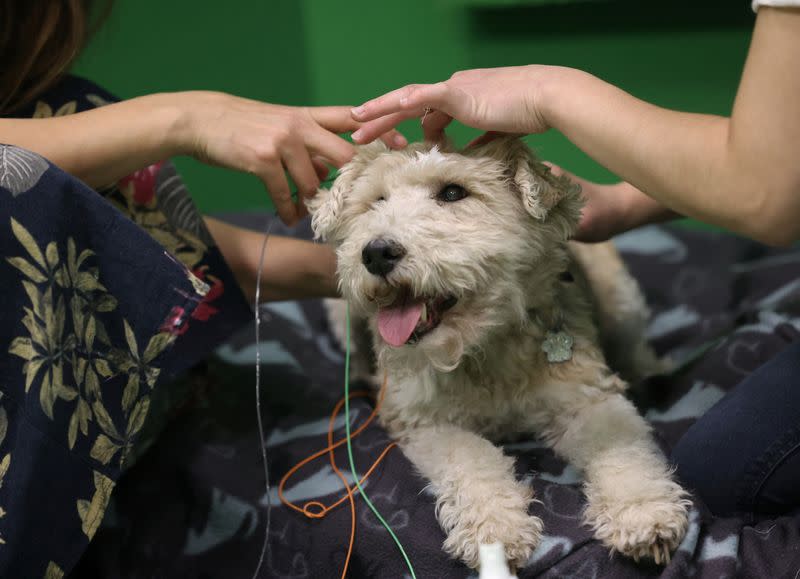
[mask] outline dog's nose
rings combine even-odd
[[[384,276],[391,272],[406,253],[405,248],[395,241],[379,238],[371,241],[362,249],[362,262],[368,271],[375,275]]]

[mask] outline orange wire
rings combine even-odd
[[[349,543],[341,579],[345,579],[354,546],[356,519],[356,511],[354,497],[354,491],[336,464],[334,450],[347,442],[347,437],[343,438],[334,443],[333,436],[335,420],[345,402],[344,398],[337,402],[331,414],[327,436],[328,446],[303,459],[289,470],[282,478],[279,484],[278,493],[281,503],[311,519],[318,519],[323,518],[331,511],[340,505],[346,500],[350,502],[351,521]],[[346,494],[330,505],[325,505],[318,501],[308,501],[301,507],[286,499],[283,493],[286,483],[299,469],[327,453],[330,463],[334,471],[342,481]],[[384,378],[375,407],[364,423],[351,433],[351,440],[357,436],[373,421],[379,410],[384,397],[388,377]],[[362,485],[382,461],[391,449],[395,447],[397,443],[392,442],[385,448],[360,480]],[[369,396],[369,392],[363,390],[350,393],[349,399]]]

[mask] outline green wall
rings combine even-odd
[[[746,0],[693,2],[675,0],[658,4],[639,0],[550,1],[544,0],[408,0],[404,2],[308,0],[282,0],[218,3],[177,0],[117,0],[113,15],[79,60],[75,70],[125,97],[166,90],[213,89],[284,104],[354,104],[406,83],[439,81],[459,69],[539,62],[583,68],[622,87],[635,95],[664,106],[699,112],[729,114],[744,59],[754,18]],[[182,159],[178,163],[200,207],[207,212],[266,207],[268,199],[258,180]],[[552,133],[528,138],[544,157],[587,178],[608,181],[614,177],[589,159],[558,134]],[[401,128],[412,140],[421,136],[416,122],[406,122]],[[462,127],[452,133],[461,143],[474,133]]]

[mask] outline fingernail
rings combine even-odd
[[[393,137],[393,142],[395,146],[400,147],[405,147],[408,143],[407,139],[402,135],[398,134]]]
[[[365,111],[364,107],[363,106],[359,106],[351,109],[351,114],[354,116],[359,117],[363,115]]]
[[[357,141],[361,138],[362,134],[362,133],[361,129],[358,130],[352,133],[352,135],[351,135],[353,140]]]

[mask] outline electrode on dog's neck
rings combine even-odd
[[[542,312],[535,309],[529,309],[528,312],[533,322],[541,327],[544,333],[544,338],[540,347],[545,354],[549,363],[560,363],[569,361],[572,357],[574,342],[574,338],[565,328],[564,315],[561,309],[550,310],[544,317],[548,318],[547,320],[543,319]]]

